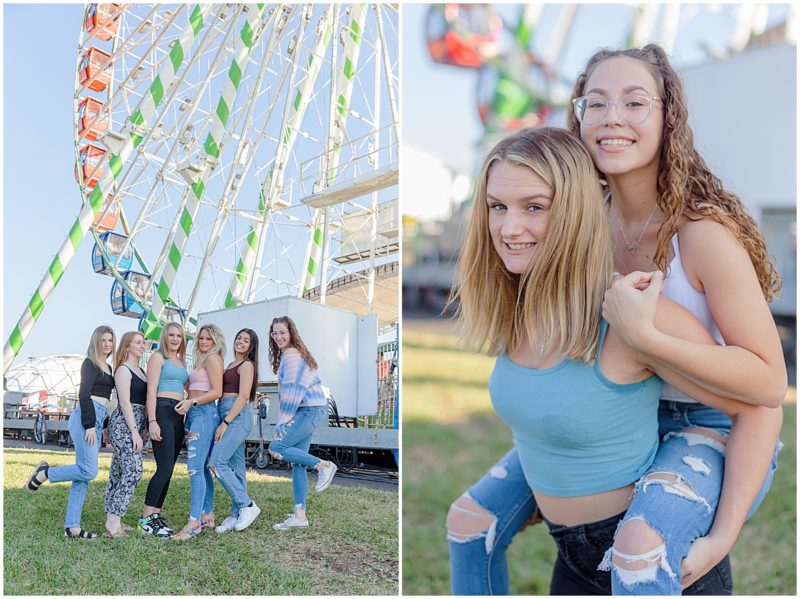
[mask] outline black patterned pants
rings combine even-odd
[[[120,409],[118,407],[109,418],[109,435],[113,450],[108,481],[105,493],[105,511],[120,517],[124,516],[133,498],[135,489],[143,474],[142,456],[141,452],[134,452],[131,432]],[[131,404],[137,428],[140,432],[144,428],[147,419],[145,407],[141,405]]]

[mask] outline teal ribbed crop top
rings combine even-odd
[[[160,375],[157,390],[159,392],[184,392],[184,386],[189,382],[189,374],[185,367],[181,367],[174,364],[171,360],[165,359]]]
[[[607,379],[599,368],[599,355],[608,326],[603,319],[598,346],[597,358],[593,364],[567,359],[550,368],[538,370],[522,367],[512,362],[504,351],[497,359],[489,383],[492,404],[499,415],[512,429],[525,476],[531,489],[553,496],[568,497],[583,496],[616,489],[634,482],[643,475],[654,459],[659,440],[658,433],[657,408],[663,382],[657,375],[634,384],[618,384]]]

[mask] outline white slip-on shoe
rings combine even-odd
[[[275,530],[288,530],[292,528],[308,528],[308,519],[302,520],[298,519],[295,515],[290,515],[286,520],[280,523],[272,525]]]
[[[222,533],[234,530],[235,526],[238,521],[236,517],[232,516],[228,516],[221,524],[215,527],[216,533]]]
[[[240,513],[234,528],[237,531],[241,531],[249,527],[260,513],[260,509],[251,499],[251,504],[248,506],[240,509]]]

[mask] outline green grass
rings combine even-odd
[[[403,463],[403,594],[449,594],[449,567],[445,525],[446,514],[451,502],[486,472],[511,445],[511,433],[492,410],[486,388],[494,359],[455,349],[456,339],[451,335],[424,332],[423,325],[405,324],[403,334]],[[737,595],[796,595],[796,559],[795,542],[796,518],[796,404],[787,404],[784,409],[784,425],[781,437],[785,445],[770,493],[755,515],[745,526],[733,551],[734,591]],[[556,552],[545,525],[528,527],[510,547],[508,557],[512,594],[547,595]]]
[[[245,532],[220,534],[210,531],[185,543],[140,536],[84,542],[62,538],[68,484],[46,484],[33,494],[23,488],[36,463],[45,458],[52,466],[70,463],[74,454],[62,452],[4,449],[4,595],[38,595],[154,595],[334,595],[390,595],[398,593],[398,494],[336,485],[319,495],[311,492],[308,505],[309,529],[278,532],[271,528],[292,511],[291,479],[248,471],[248,492],[261,508],[261,515]],[[190,499],[189,484],[185,464],[177,464],[163,512],[166,520],[177,530],[186,523]],[[83,514],[82,527],[101,533],[105,519],[103,500],[110,456],[100,455],[100,474],[91,484]],[[134,524],[142,509],[146,484],[156,468],[154,462],[145,459],[145,472],[124,522]],[[230,499],[218,484],[215,511],[218,523],[229,513]]]

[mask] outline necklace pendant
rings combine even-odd
[[[628,251],[632,253],[637,253],[640,248],[640,242],[637,240],[638,241],[628,242],[624,243],[624,248]]]

